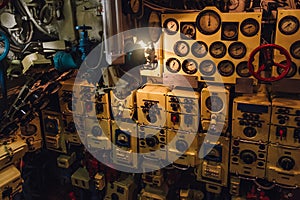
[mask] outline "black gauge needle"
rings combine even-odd
[[[289,25],[290,27],[292,23],[291,22],[287,24],[284,28],[284,29],[289,27]]]
[[[211,25],[210,20],[210,14],[208,14],[208,18],[209,16],[208,21],[208,26],[210,26]]]

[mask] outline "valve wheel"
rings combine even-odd
[[[292,64],[291,57],[288,51],[282,47],[278,45],[274,44],[263,44],[252,51],[249,58],[247,65],[249,69],[249,71],[253,76],[259,80],[267,82],[272,82],[280,80],[284,78],[288,73],[290,69]],[[270,67],[270,65],[278,67],[283,69],[282,73],[276,77],[272,76],[273,77],[261,77],[261,72],[265,70],[269,64]],[[281,64],[273,61],[270,54],[270,49],[275,49],[279,50],[281,54],[283,54],[286,58],[286,64]],[[254,71],[254,67],[253,63],[255,55],[260,51],[264,54],[265,60],[266,58],[265,63],[261,65],[257,71]]]

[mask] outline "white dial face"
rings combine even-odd
[[[191,59],[187,59],[183,61],[182,68],[185,73],[189,74],[193,74],[197,72],[197,64],[195,60]]]
[[[207,10],[209,11],[205,11],[199,15],[197,20],[199,31],[203,33],[204,34],[213,34],[217,32],[220,27],[221,20],[218,14],[214,11],[213,11]]]
[[[177,32],[178,30],[178,23],[176,21],[170,20],[172,21],[168,21],[167,24],[167,29],[172,32]]]
[[[175,58],[172,58],[168,59],[168,60],[166,64],[168,70],[173,73],[176,73],[180,71],[181,65],[179,60]]]
[[[189,52],[189,47],[188,43],[187,43],[184,41],[178,41],[174,46],[174,48],[175,54],[182,57],[187,55]]]
[[[200,58],[204,57],[207,53],[208,52],[208,48],[206,44],[204,42],[198,41],[199,42],[195,42],[192,46],[192,50],[191,50],[194,56]]]
[[[214,62],[210,60],[206,60],[202,62],[201,63],[199,68],[201,73],[206,76],[209,76],[214,74],[216,70],[216,67]]]
[[[298,31],[299,27],[299,22],[297,18],[293,16],[287,16],[283,18],[282,18],[279,23],[279,28],[280,32],[286,35],[290,35],[296,33]]]

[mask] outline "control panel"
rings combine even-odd
[[[136,107],[136,90],[125,92],[123,91],[126,91],[126,88],[117,88],[113,90],[111,90],[110,95],[111,100],[112,114],[114,118],[119,119],[131,119],[133,118],[137,108]]]
[[[137,186],[134,181],[133,177],[130,176],[126,178],[123,178],[120,180],[108,183],[107,188],[106,195],[104,199],[107,200],[116,200],[114,199],[122,200],[133,199],[137,199]]]

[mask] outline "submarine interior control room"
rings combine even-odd
[[[0,0],[0,200],[300,200],[300,0]]]

